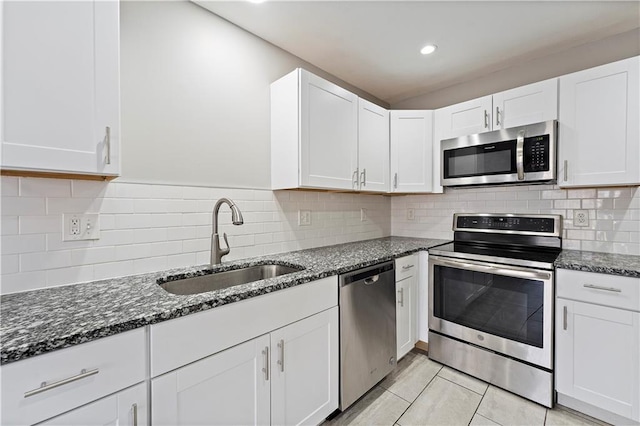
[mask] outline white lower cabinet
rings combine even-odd
[[[417,283],[418,255],[411,255],[396,260],[396,267],[395,271],[396,279],[396,322],[397,358],[398,360],[405,356],[414,347],[417,340]]]
[[[558,393],[558,402],[562,404],[609,422],[626,423],[625,418],[640,422],[640,319],[638,291],[640,279],[564,270],[557,270],[557,281],[558,297],[556,303],[556,389]],[[606,303],[612,306],[601,306]]]
[[[269,424],[287,425],[302,424],[318,424],[338,407],[338,308],[334,307],[201,360],[185,366],[152,380],[152,424],[157,425],[218,425],[241,424],[246,425]]]
[[[87,426],[91,425],[138,426],[148,425],[147,411],[148,413],[146,384],[142,383],[135,386],[81,407],[61,415],[39,424],[49,426]]]

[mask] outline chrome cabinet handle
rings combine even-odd
[[[106,125],[105,132],[105,144],[104,142],[106,153],[105,160],[105,164],[109,165],[110,163],[111,165],[111,148],[110,127]]]
[[[355,190],[357,188],[358,184],[358,179],[359,169],[356,169],[353,174],[352,177],[352,186]]]
[[[414,267],[414,265],[410,264],[412,265],[406,265],[402,266],[403,271],[404,270],[408,270]]]
[[[99,369],[98,368],[91,370],[87,371],[85,368],[81,370],[80,374],[52,383],[42,382],[39,388],[23,393],[25,398],[33,396],[38,394],[67,384],[99,373]]]
[[[564,160],[564,181],[566,182],[568,179],[568,160]]]
[[[366,186],[366,169],[362,169],[364,170],[361,173],[361,180],[360,182],[361,186]]]
[[[397,190],[398,184],[398,173],[395,173],[394,178],[394,188],[396,188]]]
[[[133,426],[138,426],[138,408],[136,403],[134,403],[133,405],[132,403],[133,421]]]
[[[461,262],[445,260],[430,256],[430,262],[441,265],[459,269],[467,269],[473,271],[490,273],[513,277],[533,279],[541,279],[546,280],[551,278],[551,274],[546,272],[536,272],[519,268],[514,268],[502,267],[498,265],[495,266],[487,264],[479,264],[468,262]]]
[[[584,284],[583,287],[592,289],[601,290],[619,293],[623,291],[622,290],[617,288],[611,287],[607,287],[590,284]]]
[[[563,330],[567,330],[568,311],[566,304],[563,308]]]
[[[399,302],[398,302],[401,307],[405,306],[404,305],[404,295],[403,288],[400,288],[400,290],[398,292],[400,296]]]
[[[500,111],[499,106],[496,106],[496,126],[499,126],[500,124]]]
[[[484,110],[484,127],[487,128],[489,127],[489,116],[487,110]]]
[[[517,136],[516,151],[516,158],[517,180],[524,180],[524,139],[525,131],[520,129]]]
[[[270,380],[269,379],[269,347],[267,346],[262,350],[262,354],[264,355],[264,366],[262,369],[266,381]]]
[[[277,345],[280,350],[280,360],[279,358],[278,363],[280,366],[280,371],[283,372],[284,372],[284,355],[285,357],[284,350],[284,345],[285,343],[283,339],[281,339],[278,343]]]

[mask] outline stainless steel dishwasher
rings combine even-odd
[[[390,261],[345,274],[340,276],[339,306],[340,312],[340,410],[346,409],[394,369],[396,364],[396,316],[394,263]]]

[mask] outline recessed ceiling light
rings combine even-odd
[[[437,46],[432,44],[430,44],[425,46],[420,50],[420,52],[421,54],[426,55],[433,53],[437,48]]]

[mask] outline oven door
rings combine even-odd
[[[532,269],[477,261],[460,260],[438,256],[429,256],[429,329],[433,331],[552,370],[553,290],[553,271]]]

